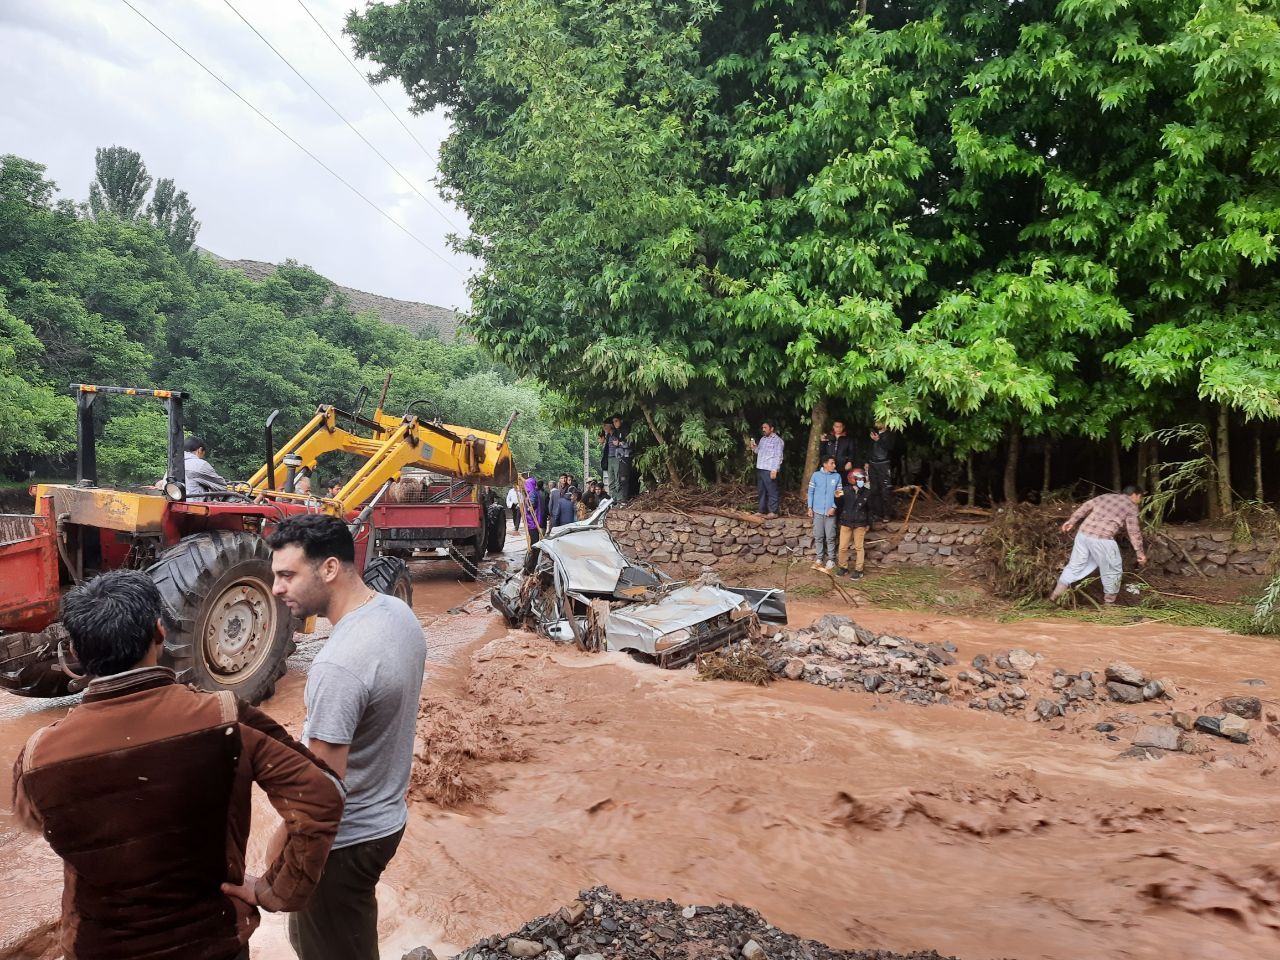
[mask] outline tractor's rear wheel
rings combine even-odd
[[[272,595],[271,551],[262,538],[247,532],[214,530],[187,537],[165,552],[147,571],[160,589],[167,615],[167,633],[161,662],[177,671],[179,680],[209,691],[230,691],[254,705],[273,695],[276,681],[286,672],[286,659],[294,650],[294,622],[287,608]]]
[[[492,554],[499,554],[504,552],[506,541],[507,510],[499,504],[491,504],[487,509],[487,553]]]
[[[412,582],[408,565],[404,559],[390,556],[380,556],[372,559],[364,570],[363,580],[366,585],[377,592],[397,597],[412,607]]]

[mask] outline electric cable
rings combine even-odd
[[[346,61],[361,80],[378,99],[389,113],[438,169],[438,157],[422,143],[405,123],[398,112],[390,105],[367,76],[308,8],[303,0],[297,0],[298,4],[330,43]]]
[[[129,0],[120,1],[263,120],[369,206],[450,269],[465,277],[467,274],[390,215],[344,178],[246,98],[150,19]]]
[[[323,95],[254,25],[251,21],[228,0],[223,0],[224,4],[272,51],[274,55],[292,71],[328,108],[341,121],[390,169],[415,193],[438,214],[457,230],[462,229],[400,170]]]

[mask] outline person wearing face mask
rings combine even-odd
[[[857,580],[863,578],[865,561],[865,536],[870,524],[870,497],[863,469],[855,468],[847,472],[844,483],[838,495],[838,518],[839,528],[837,574],[842,576],[848,573],[850,579]],[[855,555],[855,564],[852,573],[848,571],[849,552],[852,545]]]

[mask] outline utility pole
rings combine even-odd
[[[583,427],[583,483],[584,487],[590,475],[589,469],[590,459],[590,451],[589,428]]]

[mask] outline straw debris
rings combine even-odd
[[[758,686],[767,686],[773,678],[767,661],[760,655],[744,647],[735,645],[731,648],[699,656],[697,662],[697,671],[701,680],[725,680],[746,683]]]

